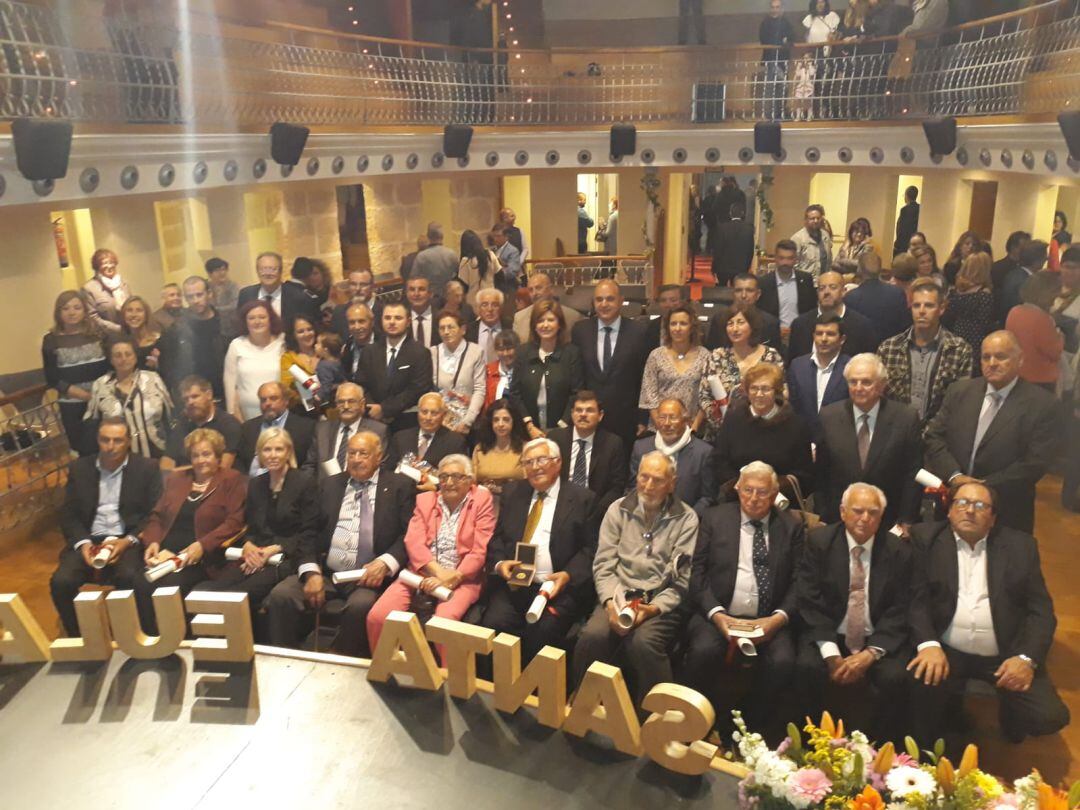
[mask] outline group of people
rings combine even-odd
[[[423,251],[415,258],[401,301],[375,299],[370,272],[348,274],[355,297],[322,317],[307,286],[283,279],[280,256],[257,257],[258,284],[238,291],[240,335],[224,346],[210,281],[196,276],[180,285],[184,306],[149,352],[142,321],[110,314],[82,292],[61,294],[45,357],[69,425],[90,426],[95,448],[71,465],[61,524],[67,542],[50,586],[66,635],[80,632],[71,599],[89,580],[133,588],[145,631],[156,630],[153,591],[164,586],[247,592],[260,637],[278,646],[301,646],[328,599],[342,603],[333,649],[349,656],[370,654],[392,609],[472,622],[522,637],[525,662],[547,644],[570,652],[572,690],[595,660],[622,664],[636,696],[670,679],[694,686],[722,709],[740,706],[753,725],[778,738],[786,720],[828,707],[846,714],[856,686],[879,693],[865,724],[881,740],[912,733],[925,742],[955,727],[943,707],[969,677],[994,683],[1001,699],[1003,732],[1011,739],[1057,731],[1069,717],[1043,666],[1056,625],[1034,538],[1035,485],[1061,449],[1059,403],[1041,380],[1029,381],[1031,324],[1012,310],[974,345],[946,329],[948,271],[914,280],[906,291],[884,281],[877,252],[858,255],[858,286],[850,292],[822,253],[785,239],[775,247],[775,270],[733,277],[734,302],[703,328],[678,285],[659,289],[660,319],[629,318],[617,282],[597,282],[589,315],[563,307],[550,278],[536,271],[527,279],[531,303],[511,317],[497,285],[476,290],[474,316],[437,300]],[[1080,289],[1080,250],[1062,252],[1056,292],[1074,302]],[[1021,248],[1022,295],[1048,277]],[[979,241],[962,256],[953,279],[967,278],[982,252]],[[923,493],[923,470],[940,478],[948,492]],[[313,405],[309,375],[292,376],[292,367],[314,368],[320,385]],[[542,587],[548,601],[539,616],[525,617]],[[104,349],[97,322],[115,335]],[[825,264],[797,270],[802,256]],[[92,419],[73,422],[79,404]],[[119,290],[115,272],[101,286]],[[807,210],[808,235],[819,212]]]

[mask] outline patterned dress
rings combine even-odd
[[[723,412],[729,402],[744,396],[741,387],[742,380],[734,348],[722,347],[713,351],[709,358],[709,363],[699,385],[699,402],[706,415],[703,428],[705,440],[711,442],[716,438],[723,419]],[[766,347],[757,364],[768,363],[783,367],[783,361],[780,354],[773,347]],[[717,377],[726,392],[727,400],[717,400],[713,397],[709,382],[711,376]]]
[[[651,410],[659,406],[662,400],[672,398],[680,400],[686,409],[690,422],[695,417],[700,407],[699,391],[701,382],[709,363],[709,352],[705,347],[692,347],[687,356],[693,358],[693,364],[689,370],[680,374],[666,347],[660,347],[653,350],[648,357],[643,376],[638,408]]]

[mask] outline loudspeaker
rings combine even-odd
[[[444,127],[443,152],[447,158],[467,158],[473,132],[473,128],[465,125],[449,124]]]
[[[309,128],[276,121],[270,128],[271,146],[271,157],[278,164],[288,166],[296,166],[300,162],[301,156],[310,132]]]
[[[29,181],[53,180],[65,177],[67,173],[74,126],[68,122],[49,120],[18,119],[12,123],[12,135],[18,171]]]
[[[781,152],[781,125],[777,122],[761,122],[754,125],[754,152],[775,155]]]
[[[957,147],[957,135],[956,118],[950,117],[929,119],[923,122],[923,128],[932,155],[950,155]]]
[[[636,153],[636,127],[632,124],[620,124],[612,125],[610,132],[610,154],[614,159],[632,155]]]
[[[1063,112],[1058,115],[1058,122],[1066,142],[1071,157],[1075,160],[1080,160],[1080,110]]]

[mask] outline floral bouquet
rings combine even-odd
[[[943,755],[944,743],[939,739],[933,751],[920,751],[912,737],[905,738],[905,753],[897,753],[891,741],[876,749],[861,731],[845,734],[842,721],[837,723],[825,712],[819,726],[807,720],[804,737],[793,723],[788,725],[788,735],[775,751],[770,749],[759,734],[749,732],[739,711],[734,711],[735,743],[748,771],[738,787],[741,807],[759,810],[785,810],[811,808],[826,810],[1072,810],[1080,806],[1080,782],[1075,783],[1067,794],[1045,783],[1037,770],[1009,786],[978,768],[978,751],[974,745],[968,745],[957,768]]]

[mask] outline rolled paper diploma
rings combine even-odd
[[[147,569],[145,575],[148,582],[153,583],[183,567],[187,560],[186,555],[182,553],[174,557],[169,559]]]
[[[102,545],[91,560],[91,564],[94,569],[102,569],[106,567],[111,556],[111,549]],[[104,542],[116,541],[117,537],[106,537]]]
[[[903,537],[903,531],[899,524],[896,524],[888,531],[892,534],[897,537]]]
[[[625,629],[629,629],[633,627],[636,620],[636,610],[632,604],[625,604],[620,610],[617,616],[617,621],[620,627]]]
[[[407,570],[402,570],[398,577],[399,580],[408,587],[414,590],[419,590],[421,584],[424,578],[414,572]],[[433,593],[434,597],[443,602],[449,601],[452,596],[452,591],[448,588],[444,586],[438,586]]]
[[[742,637],[737,639],[737,646],[742,654],[748,657],[753,657],[757,656],[757,651],[756,647],[750,639],[745,637]]]
[[[774,503],[777,509],[782,510],[787,509],[790,504],[789,500],[781,493],[778,492],[776,497]]]
[[[420,470],[408,464],[403,463],[399,463],[395,470],[396,473],[407,476],[419,484],[424,477],[424,473]]]
[[[526,620],[528,624],[535,624],[540,618],[554,589],[554,583],[547,581],[541,585],[537,594],[530,606],[526,614]]]
[[[289,372],[297,383],[298,383],[304,388],[312,392],[317,392],[320,388],[317,376],[309,374],[303,369],[296,364],[292,364],[289,369]]]
[[[717,375],[709,375],[707,381],[711,395],[714,400],[721,401],[726,400],[728,395],[725,387]]]
[[[242,559],[243,551],[242,547],[230,547],[225,550],[225,559],[232,561],[237,561]],[[283,560],[283,553],[279,552],[272,555],[267,559],[267,564],[274,566],[280,565]]]
[[[334,584],[343,584],[358,581],[364,577],[366,573],[366,568],[362,568],[352,570],[340,571],[333,573],[331,579]]]
[[[939,489],[944,486],[944,482],[938,477],[934,475],[925,469],[920,469],[915,477],[916,482],[927,488],[935,489]]]

